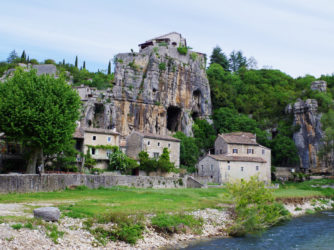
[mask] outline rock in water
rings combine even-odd
[[[40,207],[42,208],[37,208],[33,211],[35,219],[36,218],[40,218],[46,221],[58,221],[60,216],[60,211],[58,208],[54,207]]]

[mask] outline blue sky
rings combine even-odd
[[[0,61],[5,60],[11,50],[15,49],[20,56],[24,48],[30,58],[41,60],[52,58],[60,62],[64,57],[67,62],[74,63],[75,56],[79,55],[79,64],[85,59],[88,70],[106,69],[108,61],[117,53],[127,52],[131,49],[138,50],[138,44],[153,37],[173,31],[177,31],[187,38],[188,44],[195,50],[210,55],[214,46],[219,45],[227,55],[233,50],[242,50],[247,57],[253,56],[257,60],[259,68],[270,67],[279,69],[295,77],[310,74],[317,76],[334,73],[334,2],[330,0],[213,0],[170,0],[166,1],[150,0],[108,0],[97,0],[93,1],[77,0],[14,0],[8,1],[2,0],[0,11]]]

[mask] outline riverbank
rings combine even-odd
[[[91,190],[83,188],[75,190],[68,190],[60,192],[0,195],[0,249],[97,249],[142,249],[177,248],[184,247],[193,241],[206,239],[227,237],[227,228],[233,221],[229,212],[230,202],[225,196],[226,189],[168,189],[164,190],[144,189],[133,189],[119,187],[112,189],[105,189]],[[333,201],[326,197],[333,193],[333,189],[321,186],[323,182],[316,183],[312,181],[307,183],[288,183],[273,192],[279,201],[283,202],[293,217],[304,214],[332,208]],[[100,222],[96,220],[90,225],[90,229],[101,227],[107,230],[98,235],[87,227],[87,221],[111,213],[115,215],[137,216],[144,216],[143,222],[145,226],[142,239],[138,239],[134,245],[118,240],[114,241],[108,240],[103,243],[100,236],[107,233],[116,223],[111,221]],[[181,223],[174,232],[167,233],[157,230],[152,224],[152,218],[159,213],[190,214],[196,220],[201,221],[202,232],[194,232],[191,227]],[[32,217],[32,209],[43,206],[55,206],[59,207],[63,215],[58,223],[50,223],[38,224]],[[56,240],[52,235],[57,235]]]

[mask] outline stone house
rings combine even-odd
[[[175,47],[182,46],[187,46],[186,39],[182,37],[183,36],[179,33],[175,32],[170,32],[170,33],[157,37],[150,39],[143,43],[138,45],[139,46],[141,50],[147,48],[145,47],[154,46],[158,46],[162,44],[169,45],[171,45]]]
[[[76,141],[76,149],[81,152],[85,154],[89,151],[92,158],[96,160],[97,164],[94,166],[97,168],[105,169],[108,167],[109,157],[110,152],[111,154],[111,149],[106,149],[106,146],[120,146],[120,134],[113,130],[96,128],[77,128],[74,134],[74,138]],[[78,164],[83,161],[78,155],[77,160]]]
[[[209,154],[199,161],[198,166],[198,175],[202,177],[210,177],[213,183],[224,183],[239,179],[243,179],[247,180],[252,176],[257,175],[261,181],[268,183],[271,181],[271,150],[261,145],[256,142],[256,135],[251,133],[239,132],[233,132],[235,133],[219,134],[215,142],[215,154],[211,155]]]
[[[158,158],[162,153],[164,148],[168,149],[170,153],[170,161],[174,163],[177,168],[180,164],[180,140],[174,137],[148,133],[143,133],[134,131],[127,137],[126,148],[126,154],[130,157],[134,159],[138,159],[138,155],[141,151],[145,151],[148,153],[149,157],[154,158],[152,157]]]

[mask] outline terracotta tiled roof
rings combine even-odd
[[[163,140],[172,141],[180,142],[180,140],[171,136],[155,134],[151,133],[143,132],[139,132],[137,131],[135,132],[146,138],[150,138]]]
[[[254,145],[258,145],[258,143],[256,141],[256,135],[246,132],[235,132],[231,133],[221,134],[219,136],[224,139],[227,143],[235,144]]]
[[[239,156],[233,156],[221,154],[222,155],[207,155],[219,161],[234,161],[249,162],[253,162],[266,163],[266,162],[263,158],[259,157],[255,157]]]

